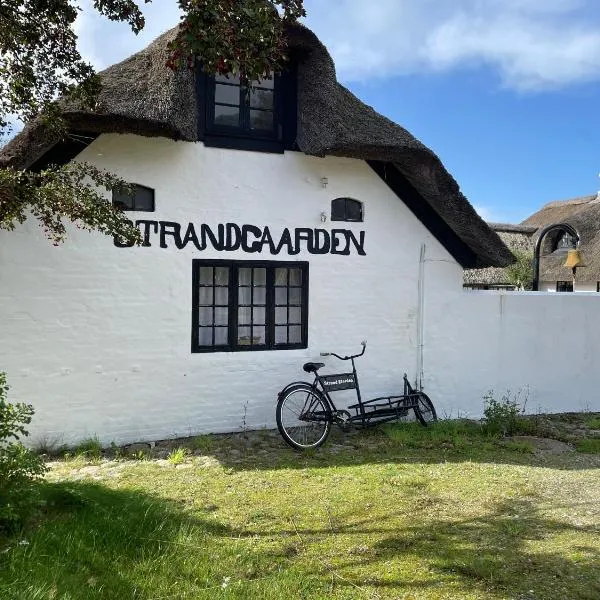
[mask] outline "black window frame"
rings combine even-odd
[[[308,348],[309,280],[309,263],[305,261],[266,261],[210,259],[192,259],[192,308],[191,331],[191,353],[198,353],[269,351],[303,349]],[[200,267],[229,267],[227,290],[228,294],[227,345],[200,345],[200,288]],[[239,344],[237,340],[238,331],[239,299],[239,279],[239,270],[244,268],[257,269],[266,269],[265,302],[265,344],[259,345]],[[289,303],[276,305],[276,288],[284,287],[300,289],[301,339],[299,343],[275,344],[276,308],[288,307],[288,317],[287,328],[299,326],[289,322],[289,309],[298,307]],[[301,269],[301,286],[290,286],[289,278],[286,286],[275,286],[275,272],[277,268]],[[213,306],[225,306],[215,304],[213,291]]]
[[[121,210],[127,212],[155,212],[155,191],[154,189],[144,185],[135,183],[136,184],[129,184],[134,188],[135,192],[134,196],[119,194],[113,189],[112,196],[112,203],[114,207],[117,207]],[[136,201],[137,191],[141,189],[142,190],[151,192],[152,201],[151,208],[142,208],[136,207]],[[125,204],[125,200],[131,203],[131,207]]]
[[[556,281],[556,292],[563,293],[570,293],[574,292],[574,288],[573,283],[572,281]]]
[[[215,125],[214,121],[215,91],[217,82],[214,77],[204,73],[199,64],[196,69],[196,89],[198,112],[198,139],[204,142],[205,146],[274,153],[282,153],[286,150],[297,150],[296,138],[297,128],[297,67],[296,62],[292,61],[284,72],[274,75],[274,135],[266,134],[260,130],[247,130],[229,126]]]
[[[362,202],[353,198],[345,197],[339,197],[341,198],[336,198],[331,201],[331,221],[342,222],[364,222],[364,206]],[[348,216],[351,211],[349,210],[349,206],[358,206],[360,210],[360,218],[352,218]],[[344,209],[339,209],[340,205],[342,205]]]

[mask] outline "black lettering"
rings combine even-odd
[[[285,228],[280,239],[279,244],[276,249],[275,254],[279,254],[285,244],[288,248],[288,254],[291,255],[298,254],[299,251],[296,251],[293,246],[290,232],[288,228]]]
[[[185,247],[188,243],[192,242],[197,249],[201,251],[205,249],[205,246],[201,247],[197,236],[195,230],[193,223],[189,223],[185,234],[182,242],[182,246]]]
[[[268,243],[269,249],[271,254],[276,254],[276,248],[271,235],[268,227],[265,227],[262,234],[261,241],[260,239],[261,247]]]
[[[346,230],[338,229],[332,229],[331,232],[332,243],[331,244],[331,254],[350,255],[349,244],[348,238]],[[337,249],[341,241],[340,236],[345,243],[345,247],[342,249]]]
[[[226,223],[226,232],[225,245],[224,250],[229,251],[234,251],[240,248],[241,240],[241,232],[240,228],[237,224],[231,223]]]
[[[306,248],[308,249],[312,247],[313,241],[313,230],[308,228],[297,228],[295,231],[295,246],[296,254],[301,252],[301,242],[304,241],[306,242]]]
[[[119,237],[120,236],[115,235],[114,237],[113,235],[113,242],[116,247],[120,248],[124,248],[133,247],[136,243],[132,241],[130,242]],[[132,226],[134,225],[133,221],[129,220],[126,221]]]
[[[359,231],[359,239],[358,241],[352,231],[348,230],[347,233],[349,244],[349,246],[351,242],[355,246],[357,253],[361,256],[366,256],[366,253],[364,249],[365,237],[365,231]]]
[[[308,248],[309,253],[314,254],[325,254],[329,253],[330,249],[330,236],[328,231],[323,229],[314,229],[314,240],[309,241]]]
[[[220,224],[217,226],[218,234],[218,240],[215,236],[213,232],[208,225],[202,223],[201,228],[201,242],[204,250],[207,246],[206,242],[206,238],[208,237],[214,249],[218,251],[222,251],[224,249],[225,231],[224,225]]]
[[[241,242],[242,248],[245,252],[252,253],[258,252],[259,254],[262,250],[262,246],[261,235],[263,235],[261,231],[258,227],[251,225],[243,225],[242,227]],[[254,241],[250,244],[248,244],[248,235],[250,234],[257,238],[259,241]]]
[[[175,242],[176,247],[180,250],[183,246],[182,241],[180,235],[180,226],[177,222],[160,221],[160,248],[167,248],[166,236],[172,236]]]
[[[143,225],[143,241],[141,245],[145,247],[151,247],[150,238],[150,229],[152,228],[154,233],[156,234],[158,230],[158,222],[149,220],[140,220],[136,221],[136,226]]]

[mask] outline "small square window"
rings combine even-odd
[[[113,199],[112,197],[113,206],[124,211],[134,211],[155,212],[155,198],[154,189],[137,184],[133,184],[133,193],[130,195],[113,191]]]

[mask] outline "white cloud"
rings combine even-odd
[[[483,66],[496,70],[504,86],[523,91],[532,91],[562,87],[600,78],[600,29],[597,0],[377,0],[367,3],[362,0],[307,0],[308,24],[321,38],[333,54],[340,77],[348,81],[415,73],[448,71],[453,69]]]

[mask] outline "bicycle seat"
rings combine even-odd
[[[303,370],[308,373],[315,372],[315,373],[321,368],[325,366],[325,363],[320,363],[308,362],[303,365]]]

